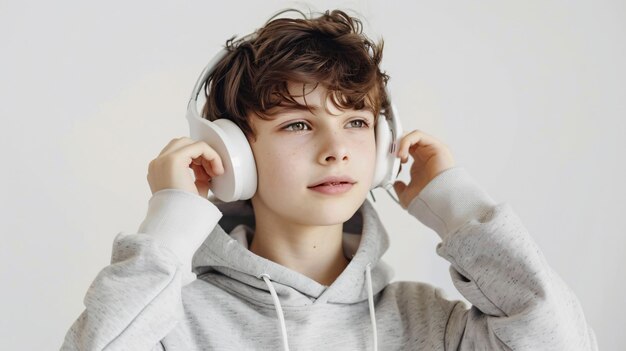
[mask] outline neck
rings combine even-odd
[[[277,220],[277,218],[255,208],[255,233],[249,250],[258,255],[304,275],[326,286],[331,285],[350,262],[343,254],[343,223],[327,226],[313,226]]]

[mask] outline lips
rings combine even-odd
[[[353,184],[357,182],[351,178],[347,176],[330,176],[322,179],[309,186],[309,188],[311,188],[323,185],[328,185],[335,186],[343,184]]]

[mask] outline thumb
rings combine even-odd
[[[210,189],[208,181],[199,179],[195,179],[195,184],[197,188],[198,194],[199,195],[204,198],[207,198],[209,189]]]
[[[404,191],[407,186],[404,182],[400,181],[396,181],[393,185],[395,191],[398,196],[400,196]]]

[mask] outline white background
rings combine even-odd
[[[179,1],[170,3],[150,1],[0,1],[0,117],[1,197],[0,292],[0,349],[41,350],[59,349],[66,331],[82,311],[84,294],[97,273],[109,263],[112,240],[119,231],[135,231],[145,216],[150,192],[146,179],[147,166],[171,138],[187,135],[185,107],[198,73],[226,39],[252,31],[279,9],[303,4],[283,1]],[[468,2],[316,1],[314,10],[342,8],[366,18],[366,31],[373,39],[385,38],[384,69],[391,75],[390,88],[406,130],[420,129],[448,143],[459,165],[463,165],[497,202],[510,202],[551,265],[577,295],[603,350],[615,350],[626,343],[624,251],[626,244],[624,224],[626,125],[626,5],[619,1],[479,1]],[[463,299],[450,282],[447,262],[435,254],[438,235],[405,212],[379,189],[375,205],[393,241],[384,259],[397,269],[395,280],[425,281],[448,290],[450,298]]]

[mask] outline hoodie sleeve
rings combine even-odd
[[[112,251],[111,264],[101,270],[88,289],[83,301],[86,308],[67,332],[61,350],[162,350],[160,342],[176,325],[183,315],[183,309],[181,296],[182,286],[196,278],[191,271],[191,257],[217,224],[222,214],[216,206],[206,199],[186,191],[175,189],[165,189],[154,193],[150,200],[146,217],[136,233],[119,233],[114,239]]]
[[[460,350],[488,349],[493,350],[598,350],[595,334],[586,321],[580,303],[574,294],[552,269],[510,205],[506,203],[497,203],[475,182],[463,167],[454,167],[443,172],[433,179],[408,206],[407,211],[437,233],[442,240],[436,247],[437,254],[451,263],[450,272],[453,283],[459,291],[472,305],[469,309],[463,301],[450,302],[444,343],[447,349]]]

